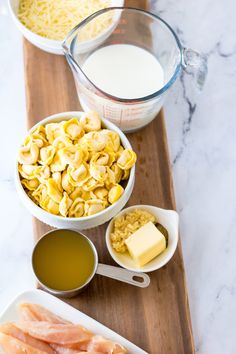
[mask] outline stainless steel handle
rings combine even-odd
[[[99,263],[96,272],[97,274],[111,278],[143,288],[148,287],[150,283],[150,279],[148,275],[144,273],[135,272],[131,271],[118,267],[102,264]]]

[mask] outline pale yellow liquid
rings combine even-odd
[[[95,264],[95,257],[90,244],[84,237],[76,232],[68,230],[56,230],[41,239],[37,245],[33,254],[33,267],[36,275],[40,282],[51,289],[58,290],[71,290],[79,287],[85,284],[93,272]]]

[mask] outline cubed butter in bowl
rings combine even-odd
[[[129,253],[134,260],[139,266],[143,266],[149,262],[164,251],[166,248],[167,243],[166,239],[162,233],[156,227],[153,222],[149,221],[148,223],[143,226],[127,238],[125,242]]]
[[[115,218],[111,220],[106,231],[106,243],[110,254],[117,264],[125,268],[133,271],[148,272],[154,271],[165,265],[172,257],[176,249],[178,241],[178,234],[179,218],[177,213],[173,210],[168,210],[148,205],[135,205],[122,210]]]

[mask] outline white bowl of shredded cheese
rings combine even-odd
[[[39,48],[50,53],[63,55],[62,43],[68,33],[84,19],[93,13],[103,8],[114,6],[122,7],[124,4],[124,0],[76,0],[70,1],[70,5],[64,5],[68,2],[64,0],[8,0],[10,12],[16,25],[26,39]],[[114,22],[119,19],[113,19],[112,23],[105,31],[103,30],[100,35],[95,33],[96,38],[92,41],[94,47],[95,41],[99,43],[102,36],[114,28]],[[19,17],[19,13],[20,4],[21,4],[20,19]],[[98,31],[95,27],[93,31]],[[69,6],[68,10],[65,6]]]

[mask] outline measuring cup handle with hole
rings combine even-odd
[[[136,272],[135,272],[118,267],[114,266],[101,264],[99,262],[96,272],[98,274],[104,276],[124,282],[139,287],[144,288],[148,287],[150,283],[150,279],[148,275],[144,273]]]

